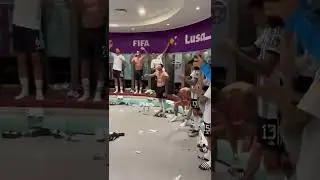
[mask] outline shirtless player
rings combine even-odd
[[[145,48],[143,47],[141,47],[141,50],[145,52],[145,54],[144,55],[140,54],[140,51],[137,51],[137,52],[131,60],[132,64],[136,65],[135,66],[134,69],[135,67],[134,77],[135,75],[135,92],[133,93],[137,94],[139,92],[140,95],[142,93],[143,85],[143,73],[144,61],[145,55],[147,52]]]
[[[174,116],[170,122],[175,122],[178,117],[178,112],[180,105],[183,109],[183,112],[186,107],[188,108],[190,104],[190,88],[186,87],[183,87],[179,90],[178,95],[179,100],[178,98],[178,100],[174,102]]]
[[[95,72],[97,72],[97,80],[96,91],[94,101],[101,101],[101,93],[104,83],[104,60],[103,55],[106,50],[106,27],[107,17],[106,19],[107,5],[105,0],[78,0],[77,7],[80,13],[81,20],[80,43],[81,51],[82,55],[81,68],[81,81],[83,90],[83,94],[79,101],[83,101],[87,100],[90,96],[90,68],[95,62]]]
[[[165,94],[165,86],[169,76],[163,69],[163,64],[159,64],[156,69],[156,70],[157,71],[152,74],[147,74],[146,76],[152,77],[156,77],[156,83],[157,81],[156,90],[156,98],[160,99],[159,100],[160,106],[161,107],[160,111],[155,114],[155,116],[157,116],[164,115],[165,113],[165,98],[164,100]]]

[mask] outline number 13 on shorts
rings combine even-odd
[[[266,142],[268,144],[272,146],[278,145],[280,143],[279,136],[279,127],[277,123],[266,123],[261,126],[262,133],[261,131],[262,140]]]

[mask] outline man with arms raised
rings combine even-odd
[[[125,62],[125,58],[121,53],[120,49],[118,48],[116,48],[115,53],[111,52],[110,49],[111,49],[113,45],[112,41],[110,41],[109,44],[109,51],[111,54],[113,58],[113,65],[112,69],[113,73],[113,77],[115,85],[115,92],[113,93],[118,93],[119,91],[118,87],[119,89],[120,87],[120,93],[123,93],[123,78],[124,74],[123,69]]]
[[[156,56],[156,54],[154,53],[152,53],[152,58],[153,58],[151,62],[151,69],[152,71],[156,71],[157,68],[159,64],[163,64],[164,62],[163,63],[163,58],[168,49],[169,49],[171,43],[172,45],[173,41],[171,38],[170,40],[167,44],[163,52],[160,54]]]
[[[160,116],[164,117],[165,113],[165,89],[167,81],[169,77],[169,76],[166,71],[163,70],[163,67],[165,67],[161,64],[160,63],[157,67],[156,71],[152,74],[146,74],[146,76],[151,77],[156,77],[156,83],[157,81],[156,90],[156,98],[160,99],[159,100],[160,105],[161,109],[154,115],[156,116]]]
[[[137,51],[137,52],[131,60],[131,61],[134,65],[135,70],[134,74],[135,82],[135,92],[133,93],[137,94],[139,92],[140,95],[142,93],[143,85],[143,81],[144,73],[143,75],[144,61],[145,55],[140,54],[140,51]],[[145,48],[143,47],[141,47],[141,51],[142,49],[147,55],[147,52]]]

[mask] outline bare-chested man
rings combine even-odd
[[[135,66],[134,69],[135,67],[134,77],[135,75],[135,92],[133,93],[137,94],[139,92],[140,95],[142,93],[143,85],[143,72],[144,62],[145,54],[147,54],[147,52],[145,48],[144,47],[140,47],[142,48],[140,49],[146,53],[142,55],[140,52],[141,51],[137,51],[133,58],[131,60],[132,64],[136,65]]]
[[[168,79],[169,76],[166,71],[163,70],[163,64],[159,64],[156,69],[156,70],[157,71],[152,74],[147,74],[146,76],[152,77],[156,77],[156,83],[157,81],[156,90],[156,98],[158,98],[160,103],[161,109],[160,111],[155,114],[155,116],[159,116],[161,114],[159,113],[165,114],[165,89],[166,83]]]
[[[78,0],[76,4],[78,9],[80,13],[81,24],[80,37],[80,50],[82,54],[81,69],[81,81],[83,89],[83,94],[79,101],[84,101],[90,97],[90,83],[89,79],[90,73],[90,67],[95,61],[95,66],[97,74],[97,80],[96,91],[94,101],[101,101],[101,93],[104,83],[104,60],[103,55],[106,48],[106,22],[108,21],[106,17],[107,5],[105,0]]]

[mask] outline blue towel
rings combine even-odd
[[[200,71],[204,74],[204,78],[210,81],[211,81],[211,66],[207,63],[203,63],[200,67]]]
[[[296,35],[299,42],[300,42],[304,49],[306,49],[316,60],[320,61],[320,17],[317,15],[305,9],[301,9],[303,8],[297,10],[290,16],[285,20],[286,26],[286,28],[293,31]]]

